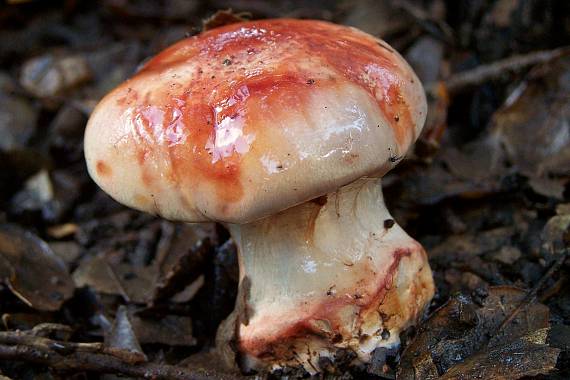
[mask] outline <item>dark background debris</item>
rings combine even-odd
[[[235,247],[224,228],[218,225],[196,226],[171,223],[124,208],[100,191],[88,177],[83,159],[83,131],[91,110],[105,93],[134,73],[147,58],[174,42],[208,28],[246,18],[290,17],[323,19],[357,27],[385,39],[406,57],[425,84],[429,105],[428,122],[412,154],[383,180],[388,204],[396,220],[427,249],[438,289],[427,318],[417,329],[406,331],[401,350],[378,349],[369,365],[333,374],[342,378],[415,379],[457,378],[560,379],[570,378],[570,283],[569,278],[570,206],[570,2],[550,0],[447,1],[443,0],[339,1],[145,0],[140,1],[106,0],[102,2],[6,0],[0,9],[0,378],[111,379],[120,376],[179,379],[235,378],[239,375],[225,373],[212,350],[217,326],[233,309],[238,279]],[[291,378],[304,373],[290,369],[280,374]]]

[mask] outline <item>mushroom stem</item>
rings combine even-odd
[[[237,244],[240,257],[240,285],[235,310],[222,325],[218,334],[218,346],[227,362],[237,362],[245,371],[303,366],[311,374],[322,371],[322,363],[337,363],[341,351],[345,359],[347,350],[354,353],[354,361],[367,363],[376,347],[393,347],[399,344],[399,333],[416,322],[433,296],[434,286],[426,254],[421,245],[406,234],[393,220],[385,206],[379,179],[366,178],[352,183],[327,196],[299,205],[267,218],[248,224],[230,226],[230,231]]]

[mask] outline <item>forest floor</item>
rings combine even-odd
[[[216,368],[211,352],[217,327],[234,307],[238,275],[235,247],[223,227],[213,224],[194,226],[173,223],[123,207],[104,194],[88,176],[83,156],[83,133],[89,114],[102,96],[134,73],[142,62],[174,42],[200,32],[204,20],[220,9],[232,8],[252,18],[294,17],[323,19],[357,27],[387,41],[411,63],[425,87],[429,104],[428,122],[413,152],[383,180],[387,204],[398,223],[427,249],[438,291],[422,324],[406,332],[399,352],[377,351],[369,365],[325,375],[329,378],[427,379],[518,378],[570,379],[570,130],[570,3],[562,1],[515,0],[477,1],[259,1],[106,0],[98,2],[6,0],[0,10],[0,379],[113,379],[119,376],[153,379],[216,379],[241,377]],[[291,378],[304,374],[294,371],[277,374]]]

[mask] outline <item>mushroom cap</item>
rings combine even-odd
[[[169,219],[189,222],[214,221],[233,223],[247,223],[331,192],[362,177],[385,175],[416,139],[425,121],[427,104],[421,83],[404,59],[383,41],[354,28],[310,20],[276,19],[231,24],[180,41],[149,60],[138,73],[115,89],[100,102],[90,117],[85,134],[85,155],[90,174],[100,187],[118,201],[133,208],[157,214]]]

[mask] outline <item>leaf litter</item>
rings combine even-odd
[[[549,331],[549,309],[544,305],[537,303],[530,305],[506,326],[500,329],[502,323],[524,298],[525,291],[509,286],[489,287],[483,296],[474,297],[463,294],[456,295],[432,315],[419,331],[417,337],[409,343],[402,356],[398,379],[464,379],[479,378],[516,379],[548,372],[554,369],[560,350],[549,346],[546,342]]]
[[[97,189],[89,178],[83,163],[82,138],[87,117],[101,96],[134,73],[144,59],[186,35],[242,18],[285,17],[320,18],[353,25],[387,40],[410,61],[424,82],[429,100],[428,122],[412,154],[384,179],[387,201],[395,219],[423,244],[430,257],[438,290],[426,321],[408,332],[400,350],[376,350],[371,365],[325,376],[347,378],[491,378],[514,379],[526,377],[557,379],[570,377],[570,305],[568,249],[570,245],[568,92],[570,67],[566,52],[570,34],[562,21],[566,5],[531,1],[500,1],[487,6],[479,2],[335,1],[325,7],[319,2],[249,2],[221,0],[203,3],[168,0],[159,6],[147,0],[135,4],[114,1],[80,6],[75,2],[42,6],[32,2],[0,7],[0,213],[0,330],[0,356],[0,373],[11,378],[67,378],[71,375],[98,378],[85,365],[116,375],[163,378],[237,378],[221,370],[213,349],[216,328],[234,307],[238,277],[235,246],[222,226],[198,227],[167,222],[123,208]],[[202,25],[202,20],[230,6],[235,12],[222,11]],[[26,344],[29,351],[11,355]]]

